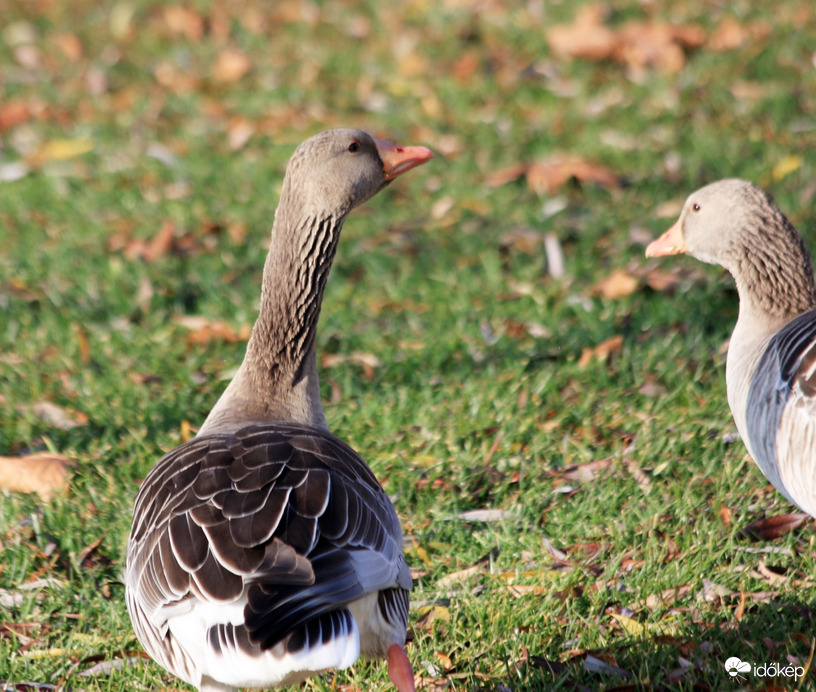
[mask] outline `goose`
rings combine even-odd
[[[739,433],[751,456],[768,480],[785,498],[812,516],[816,516],[816,295],[811,258],[799,233],[766,192],[748,181],[727,178],[703,187],[689,196],[677,221],[669,230],[646,247],[647,258],[686,253],[702,261],[722,266],[734,276],[739,298],[738,320],[729,343],[726,366],[727,399]]]
[[[320,399],[315,350],[315,335],[323,294],[343,224],[348,213],[407,171],[433,158],[431,150],[421,146],[399,147],[354,129],[337,129],[315,135],[298,146],[287,165],[263,273],[260,308],[242,364],[194,438],[164,455],[146,476],[136,498],[128,546],[125,577],[127,607],[137,638],[150,656],[172,674],[204,692],[226,692],[246,688],[272,688],[296,684],[323,670],[349,668],[359,657],[387,659],[390,678],[399,692],[414,692],[414,677],[405,649],[411,575],[403,554],[401,525],[392,503],[364,461],[354,450],[329,432]]]

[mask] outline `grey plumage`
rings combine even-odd
[[[729,344],[726,371],[728,401],[739,433],[752,457],[770,482],[789,500],[816,517],[816,384],[813,373],[816,362],[816,289],[810,256],[802,239],[789,219],[780,211],[769,194],[749,182],[731,179],[713,183],[690,195],[676,224],[647,248],[647,257],[686,252],[697,259],[723,266],[734,276],[740,299],[739,317]]]
[[[260,311],[242,365],[194,439],[167,453],[147,475],[136,500],[126,568],[126,598],[135,632],[149,654],[172,673],[207,692],[293,684],[320,670],[351,665],[360,656],[389,658],[389,674],[401,692],[414,692],[413,675],[404,651],[411,577],[403,555],[401,526],[391,502],[359,454],[328,432],[320,401],[314,340],[323,293],[346,214],[403,172],[432,158],[424,147],[394,147],[357,130],[334,130],[317,135],[298,147],[287,168],[263,276]]]

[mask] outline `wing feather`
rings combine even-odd
[[[398,618],[398,626],[404,626],[410,577],[403,558],[401,526],[389,499],[366,464],[353,450],[327,432],[293,424],[271,424],[249,427],[234,434],[218,434],[196,438],[165,455],[146,478],[135,504],[133,529],[129,543],[127,575],[128,605],[145,648],[181,649],[176,644],[162,644],[162,636],[170,636],[160,614],[171,616],[189,598],[217,604],[244,599],[245,639],[265,650],[293,635],[323,638],[322,629],[330,620],[321,620],[350,602],[377,591],[392,590],[405,596],[390,596],[379,606],[385,615]],[[168,654],[158,654],[159,660],[167,660]]]

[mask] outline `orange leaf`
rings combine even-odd
[[[623,270],[618,270],[599,282],[592,288],[592,292],[597,294],[608,300],[613,300],[631,295],[637,288],[639,282],[637,278]]]
[[[227,48],[220,51],[216,57],[211,69],[212,78],[217,82],[224,83],[231,83],[239,80],[251,69],[252,65],[251,60],[244,54],[234,49]]]
[[[593,3],[581,7],[573,25],[553,25],[546,31],[546,37],[553,55],[560,58],[582,58],[596,61],[605,59],[611,56],[618,43],[618,37],[613,30],[603,25],[602,21],[605,10],[602,5]]]
[[[70,61],[75,62],[81,59],[83,55],[83,47],[78,37],[73,34],[60,34],[54,37],[54,41],[66,58]]]
[[[557,154],[549,158],[531,164],[526,171],[526,179],[529,188],[536,193],[552,195],[573,178],[581,183],[595,183],[607,188],[618,187],[620,183],[617,177],[610,171],[604,167],[577,156]]]
[[[251,327],[247,324],[243,324],[237,332],[223,321],[210,319],[202,316],[176,316],[173,321],[183,327],[187,328],[190,332],[187,337],[187,343],[191,345],[202,345],[217,341],[221,341],[231,343],[243,341],[247,341],[251,335]]]
[[[443,671],[447,671],[453,669],[453,664],[449,656],[442,652],[437,651],[433,654],[438,662],[439,662],[443,669]]]
[[[20,100],[8,100],[0,104],[0,133],[26,121],[31,117],[30,110],[28,104]]]
[[[584,348],[578,362],[579,367],[585,367],[594,361],[599,361],[604,362],[608,361],[612,354],[622,350],[623,338],[620,334],[606,340],[594,347],[590,347]]]
[[[176,5],[165,7],[163,13],[164,21],[171,33],[185,36],[192,41],[197,41],[201,39],[204,31],[204,20],[196,11],[186,7]]]
[[[128,242],[124,250],[124,256],[128,259],[133,259],[140,258],[147,262],[153,262],[164,256],[172,249],[175,229],[174,223],[170,220],[166,220],[154,236],[148,242],[141,239],[135,239]]]
[[[37,493],[44,502],[48,501],[56,494],[65,491],[68,485],[67,472],[71,463],[69,459],[62,455],[48,452],[42,452],[19,457],[0,457],[0,488],[11,491],[29,493]]]

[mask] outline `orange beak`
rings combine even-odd
[[[376,144],[380,158],[383,162],[383,168],[385,179],[390,181],[411,169],[423,164],[434,157],[433,151],[423,146],[399,146],[387,141],[378,140]]]
[[[671,228],[658,238],[651,242],[647,247],[645,253],[647,258],[665,256],[686,253],[688,250],[684,241],[680,218],[671,227]]]

